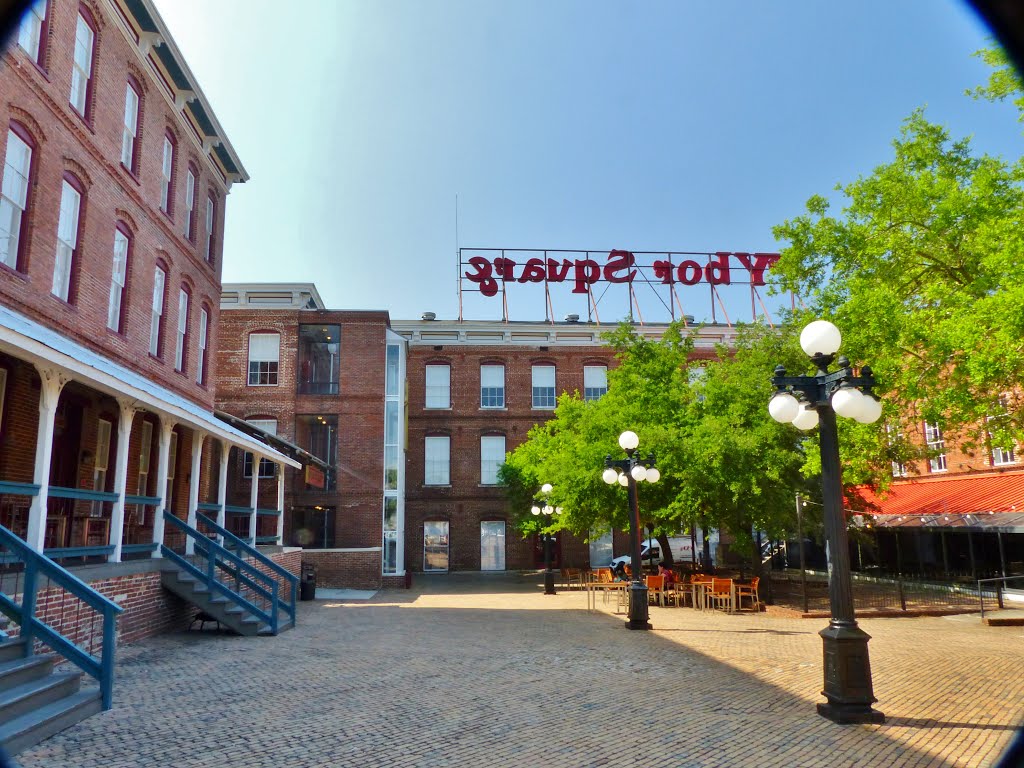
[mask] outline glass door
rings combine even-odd
[[[481,571],[505,571],[505,521],[483,521],[481,525]]]
[[[449,567],[449,523],[445,521],[425,521],[424,526],[424,546],[423,563],[424,571],[447,571]]]

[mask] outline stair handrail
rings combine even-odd
[[[197,512],[197,519],[223,538],[225,545],[229,542],[238,549],[287,580],[290,586],[291,600],[285,603],[285,609],[291,618],[294,626],[296,621],[296,608],[300,578],[262,553],[255,547],[202,514]]]
[[[25,656],[34,654],[34,641],[38,639],[99,682],[103,710],[112,708],[112,700],[116,638],[116,618],[124,609],[104,596],[45,555],[37,552],[19,537],[0,524],[0,544],[17,554],[25,564],[21,605],[5,594],[0,593],[0,610],[21,627],[20,636],[25,642]],[[98,659],[45,623],[36,616],[37,581],[40,574],[44,575],[90,607],[103,615],[103,636],[100,656]]]
[[[200,550],[205,554],[207,561],[207,568],[205,572],[165,545],[161,544],[161,554],[204,582],[209,587],[266,622],[275,635],[278,630],[278,611],[280,604],[277,581],[203,533],[165,510],[163,513],[165,521],[185,533],[186,537],[194,538]],[[250,576],[254,576],[270,586],[272,590],[256,589],[260,596],[271,601],[271,611],[265,611],[216,579],[214,573],[218,557],[231,563],[241,570],[246,570]],[[251,579],[247,579],[247,586],[256,587]]]
[[[981,579],[977,579],[977,585],[980,608],[980,617],[984,622],[985,614],[983,584],[995,584],[995,596],[999,610],[1004,608],[1003,592],[1007,587],[1007,582],[1017,580],[1024,580],[1024,576],[1020,575],[1012,575]]]

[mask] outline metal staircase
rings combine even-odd
[[[161,551],[165,561],[160,578],[164,587],[198,608],[207,616],[241,635],[274,635],[295,625],[299,578],[250,545],[200,513],[197,517],[198,528],[193,528],[174,516],[164,512],[164,522],[185,535],[187,543],[184,556],[162,544]]]
[[[112,705],[116,618],[123,610],[44,555],[36,552],[10,531],[0,525],[0,561],[4,565],[3,589],[0,593],[0,613],[16,626],[0,629],[0,743],[12,755]],[[83,673],[95,679],[97,685],[82,688]],[[54,652],[41,653],[44,648]]]

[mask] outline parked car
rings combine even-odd
[[[646,564],[651,562],[658,563],[662,561],[661,551],[659,542],[655,539],[649,539],[641,542],[641,561]],[[612,559],[608,566],[614,571],[622,565],[631,565],[632,561],[630,555],[622,555]]]

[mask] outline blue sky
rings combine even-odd
[[[227,205],[224,281],[313,281],[332,308],[389,309],[392,318],[415,318],[428,309],[444,319],[457,316],[455,198],[459,200],[459,244],[473,247],[725,251],[775,251],[771,227],[800,213],[807,198],[865,173],[888,159],[901,120],[919,105],[956,135],[973,134],[978,148],[1008,157],[1020,156],[1023,136],[1012,107],[971,101],[962,91],[984,81],[988,70],[969,54],[985,44],[988,33],[965,3],[948,0],[753,3],[727,0],[648,2],[506,0],[310,0],[281,15],[277,0],[156,0],[161,12],[250,174],[251,182],[234,187]],[[543,291],[528,285],[508,290],[512,319],[544,319]],[[500,318],[501,299],[467,295],[466,318]],[[622,291],[602,307],[602,321],[623,316],[627,301]],[[558,295],[554,313],[586,312],[586,302]],[[706,288],[683,302],[701,320],[708,312]],[[749,299],[729,297],[731,314],[749,316]]]

